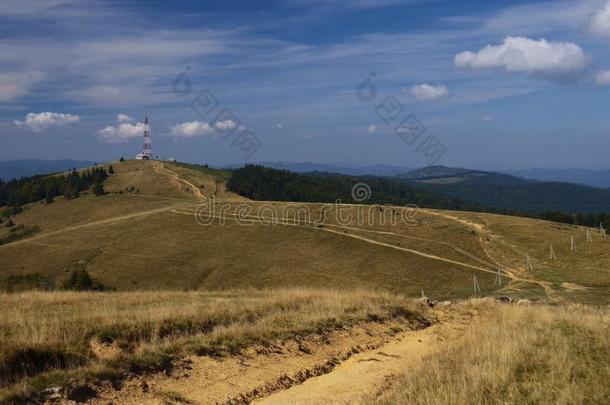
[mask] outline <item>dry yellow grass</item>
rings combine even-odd
[[[238,206],[239,197],[225,192],[216,173],[168,163],[131,161],[113,164],[116,173],[107,180],[106,188],[110,194],[100,197],[85,195],[70,201],[59,200],[51,205],[33,204],[15,219],[20,223],[40,226],[38,237],[1,247],[3,259],[0,263],[0,288],[16,291],[41,285],[58,285],[72,270],[83,268],[106,285],[119,290],[166,289],[217,289],[255,287],[323,287],[330,284],[344,288],[373,287],[406,294],[419,295],[422,288],[429,294],[441,297],[463,297],[472,294],[472,279],[475,274],[486,292],[495,290],[493,282],[495,275],[449,262],[440,261],[392,248],[407,248],[472,265],[482,264],[445,243],[438,243],[449,233],[451,244],[473,256],[484,257],[476,234],[453,220],[440,220],[425,226],[414,226],[399,222],[395,225],[367,224],[346,231],[336,226],[337,213],[333,207],[328,212],[329,231],[311,226],[268,225],[261,222],[243,226],[229,219],[222,225],[219,220],[207,226],[198,224],[194,215],[196,205],[194,186],[206,196],[215,195],[218,202],[233,212]],[[248,201],[253,214],[269,215],[270,206],[281,215],[296,217],[299,207],[308,209],[311,220],[319,218],[323,204],[260,203]],[[354,238],[349,235],[371,239],[393,246],[383,246]],[[346,214],[357,218],[356,208],[348,206]],[[132,186],[138,189],[137,193],[123,191]],[[379,234],[385,230],[397,235]]]
[[[233,353],[253,344],[261,344],[295,334],[309,334],[362,321],[401,318],[414,319],[418,316],[411,301],[399,296],[362,290],[344,291],[292,289],[274,291],[180,292],[83,293],[72,292],[50,293],[37,292],[0,295],[0,375],[5,394],[14,398],[16,390],[26,392],[52,385],[66,385],[69,378],[78,380],[119,379],[127,372],[157,371],[169,366],[176,356],[192,353],[218,355]]]
[[[55,288],[74,270],[84,269],[107,286],[118,290],[167,289],[197,289],[319,287],[334,285],[343,288],[370,287],[415,296],[423,289],[428,295],[442,299],[473,297],[473,276],[477,279],[484,295],[508,295],[519,298],[606,304],[610,302],[610,241],[593,232],[593,242],[586,242],[584,228],[530,219],[488,214],[431,210],[419,210],[416,215],[417,223],[381,223],[379,216],[373,223],[361,223],[359,215],[370,210],[386,219],[398,211],[398,206],[382,210],[369,206],[330,206],[322,204],[247,201],[224,190],[226,174],[215,170],[164,162],[127,161],[113,163],[116,173],[107,180],[108,194],[98,198],[89,194],[68,202],[61,199],[51,205],[33,204],[14,218],[16,223],[40,228],[39,234],[0,247],[0,289],[14,291],[32,288]],[[283,217],[297,218],[303,210],[309,213],[310,223],[292,224],[280,221],[274,225],[258,220],[241,226],[233,215],[239,207],[248,209],[249,214],[267,216],[274,212]],[[196,221],[195,214],[204,197],[212,196],[227,215],[226,221],[215,220],[205,227]],[[496,279],[497,267],[521,279],[510,282],[506,276],[500,289]],[[553,245],[558,261],[549,260],[549,242]],[[578,251],[570,251],[569,241],[573,234],[576,239]],[[526,255],[530,256],[534,270],[525,269]],[[319,227],[311,222],[325,216],[325,225]],[[137,192],[124,192],[135,185]],[[353,218],[346,223],[338,218]]]
[[[543,306],[504,306],[486,302],[481,319],[466,334],[463,340],[453,344],[444,352],[424,358],[421,369],[404,375],[395,382],[392,389],[375,402],[381,404],[423,404],[427,405],[468,404],[607,404],[610,396],[610,311],[578,305],[557,307]]]

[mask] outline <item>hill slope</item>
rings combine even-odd
[[[53,204],[34,203],[12,218],[15,223],[41,228],[38,234],[0,247],[0,287],[14,289],[57,286],[75,269],[85,269],[105,285],[120,290],[151,289],[221,289],[242,287],[329,286],[353,288],[365,286],[420,296],[422,288],[429,295],[440,297],[464,297],[472,295],[473,276],[477,278],[483,293],[595,302],[608,302],[610,257],[607,240],[593,234],[593,242],[586,242],[584,228],[528,219],[485,214],[424,209],[336,204],[250,201],[225,189],[228,173],[195,166],[155,162],[113,162],[116,173],[105,182],[107,194],[99,197],[87,193],[74,200],[57,199]],[[548,243],[553,244],[558,260],[548,261]],[[577,239],[578,252],[570,252],[569,240],[572,235]],[[534,269],[525,269],[525,253],[530,255]],[[498,268],[502,271],[502,287],[496,281]]]

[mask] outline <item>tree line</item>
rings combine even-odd
[[[59,175],[37,175],[13,180],[6,182],[0,181],[0,206],[19,207],[26,204],[45,200],[48,203],[52,203],[55,197],[63,196],[67,199],[77,198],[83,190],[91,189],[96,195],[104,194],[103,183],[108,176],[114,172],[111,165],[108,170],[102,167],[97,167],[79,172],[74,169],[69,174]]]
[[[567,213],[556,211],[551,211],[539,213],[521,212],[499,208],[491,208],[482,204],[424,189],[411,187],[402,181],[369,176],[352,176],[324,173],[298,173],[256,165],[247,165],[241,168],[233,170],[227,184],[229,190],[254,200],[335,203],[338,199],[344,203],[354,203],[351,193],[352,187],[357,183],[366,183],[370,189],[370,197],[360,203],[365,204],[415,205],[425,208],[485,212],[539,219],[563,223],[593,227],[598,227],[601,223],[606,229],[610,229],[610,214]]]
[[[544,212],[544,213],[533,216],[539,219],[563,223],[592,227],[598,227],[602,224],[606,230],[610,230],[610,214],[592,214],[594,213],[584,214],[580,213],[576,214],[568,214],[561,212]]]
[[[423,207],[455,210],[480,211],[485,208],[481,205],[411,187],[399,181],[370,176],[352,176],[322,173],[298,173],[256,165],[247,165],[242,168],[233,170],[227,184],[229,190],[254,200],[265,200],[334,203],[339,200],[344,203],[354,203],[352,189],[356,183],[365,183],[370,190],[369,198],[364,199],[361,203],[366,204],[381,204],[402,205],[413,204]]]

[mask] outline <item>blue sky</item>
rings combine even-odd
[[[245,131],[261,144],[247,159],[251,161],[309,161],[327,163],[393,164],[414,167],[434,163],[494,170],[539,167],[610,168],[610,2],[597,0],[544,2],[408,0],[150,1],[3,0],[0,10],[0,160],[27,158],[108,160],[139,153],[144,113],[150,117],[154,152],[162,157],[217,165],[242,162],[247,154],[236,140]],[[407,142],[396,131],[397,122],[386,123],[376,111],[388,96],[399,103],[405,115],[413,114],[427,129],[417,141]],[[217,99],[216,110],[200,115],[190,105],[203,90]],[[435,161],[418,146],[431,135],[447,151]],[[363,101],[356,89],[369,77],[376,90],[376,99]]]

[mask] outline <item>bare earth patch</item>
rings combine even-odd
[[[306,337],[297,337],[268,346],[255,346],[236,356],[217,357],[199,356],[190,356],[180,361],[169,374],[157,374],[152,376],[132,378],[126,382],[120,390],[115,390],[109,384],[92,403],[106,404],[110,401],[128,404],[164,404],[166,400],[161,393],[174,391],[193,403],[249,403],[253,400],[296,386],[314,377],[327,374],[347,360],[353,357],[369,356],[387,345],[400,339],[410,332],[395,334],[395,330],[406,330],[411,326],[403,322],[379,323],[371,322],[366,324],[342,330]]]

